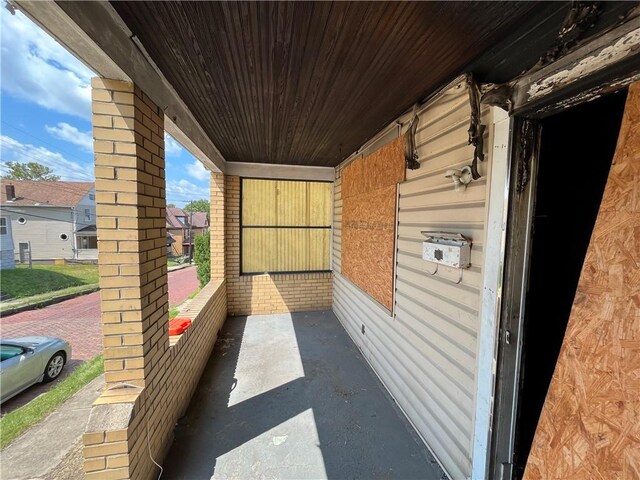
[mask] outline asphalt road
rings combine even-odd
[[[100,318],[100,293],[96,292],[75,298],[41,309],[27,311],[4,317],[0,320],[0,338],[9,338],[33,335],[39,335],[59,337],[69,341],[72,347],[72,358],[58,381],[62,379],[81,363],[94,357],[102,352],[102,338]],[[171,306],[180,304],[199,287],[195,267],[169,272],[169,302]],[[2,405],[1,410],[3,414],[26,403],[48,389],[52,384],[33,386],[18,396]]]

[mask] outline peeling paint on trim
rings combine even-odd
[[[640,73],[639,73],[623,78],[625,79],[616,80],[607,85],[595,87],[581,92],[563,99],[556,103],[539,109],[538,112],[541,116],[545,116],[566,108],[579,104],[589,102],[597,99],[603,96],[621,89],[636,81],[640,81]]]
[[[628,33],[613,44],[605,47],[598,52],[582,59],[576,64],[570,68],[563,70],[530,85],[527,92],[527,99],[532,100],[539,98],[549,93],[553,90],[564,85],[571,83],[587,75],[598,71],[620,61],[629,56],[640,52],[640,29],[636,29]]]

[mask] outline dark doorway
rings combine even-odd
[[[599,208],[616,146],[626,98],[626,91],[621,91],[540,120],[541,139],[534,210],[528,284],[525,307],[519,400],[515,441],[515,474],[518,479],[523,474],[537,425],[564,337],[583,263]]]

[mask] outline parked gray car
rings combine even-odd
[[[60,375],[64,366],[71,357],[71,347],[68,342],[58,338],[34,336],[0,340],[0,403],[9,399],[36,383],[52,381]]]

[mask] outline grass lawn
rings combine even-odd
[[[167,260],[167,263],[168,267],[179,266],[187,265],[189,264],[189,260],[187,256],[182,256],[184,257],[172,257]]]
[[[98,269],[96,264],[73,264],[71,265],[34,265],[32,269],[21,265],[12,270],[3,270],[1,274],[0,291],[12,298],[20,298],[63,289],[65,288],[98,283]]]
[[[0,448],[3,448],[29,428],[42,420],[75,393],[103,372],[103,357],[100,355],[77,367],[67,378],[60,382],[47,392],[39,396],[27,404],[5,415],[0,421]]]

